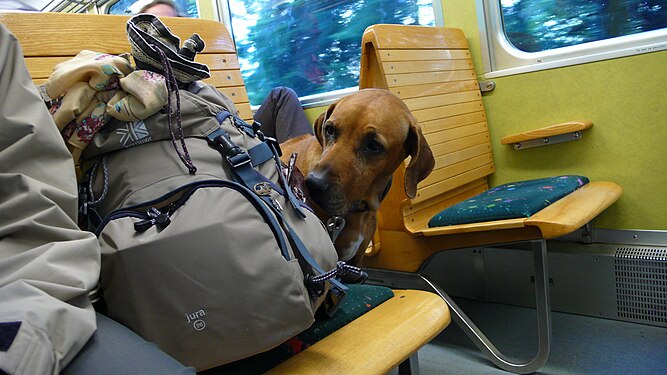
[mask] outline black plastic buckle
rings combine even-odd
[[[261,134],[259,134],[262,124],[260,122],[253,120],[253,124],[251,125],[253,129],[254,132],[258,134],[258,136]],[[264,139],[259,138],[262,140]]]
[[[227,160],[232,167],[238,167],[251,162],[251,157],[245,152],[231,141],[228,133],[220,129],[220,130],[208,136],[211,147],[219,151]]]
[[[347,295],[344,291],[330,289],[325,298],[322,304],[323,309],[325,314],[329,317],[333,317],[338,310],[342,304],[341,303]]]
[[[236,168],[249,163],[252,161],[250,156],[246,153],[239,150],[240,152],[237,154],[232,156],[228,156],[227,159],[230,165],[234,168]]]
[[[213,148],[215,148],[220,151],[226,156],[233,156],[241,151],[230,139],[228,134],[225,132],[220,133],[210,140]]]
[[[250,136],[254,138],[256,134],[255,133],[254,126],[251,125],[246,122],[242,119],[236,116],[233,117],[233,122],[236,127]]]

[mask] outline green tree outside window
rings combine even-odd
[[[527,52],[537,52],[650,31],[667,27],[667,0],[517,0],[500,0],[505,32],[510,43],[518,49]]]
[[[358,86],[362,31],[370,25],[379,23],[435,25],[432,0],[255,0],[229,0],[233,34],[251,104],[259,104],[272,87],[287,86],[293,88],[300,97]]]

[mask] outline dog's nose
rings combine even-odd
[[[311,195],[320,195],[325,192],[329,189],[329,185],[328,180],[323,174],[316,172],[311,172],[306,178],[306,184],[308,188]]]

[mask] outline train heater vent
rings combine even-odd
[[[629,247],[617,247],[614,256],[614,260],[618,317],[637,322],[663,326],[667,325],[667,248]]]

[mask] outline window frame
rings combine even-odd
[[[322,93],[300,97],[300,101],[303,108],[311,108],[327,106],[333,103],[339,99],[358,90],[358,86]],[[230,8],[227,0],[212,0],[214,3],[214,15],[218,21],[223,23],[227,28],[230,34],[233,38],[233,35]],[[444,26],[444,20],[442,8],[442,0],[432,0],[434,15],[435,25],[440,27]],[[254,113],[259,107],[259,105],[250,106]],[[361,39],[361,35],[358,37]]]
[[[500,0],[476,0],[484,76],[487,79],[556,68],[653,52],[667,50],[667,28],[655,30],[603,40],[538,52],[524,52],[511,45],[507,38],[503,27]]]

